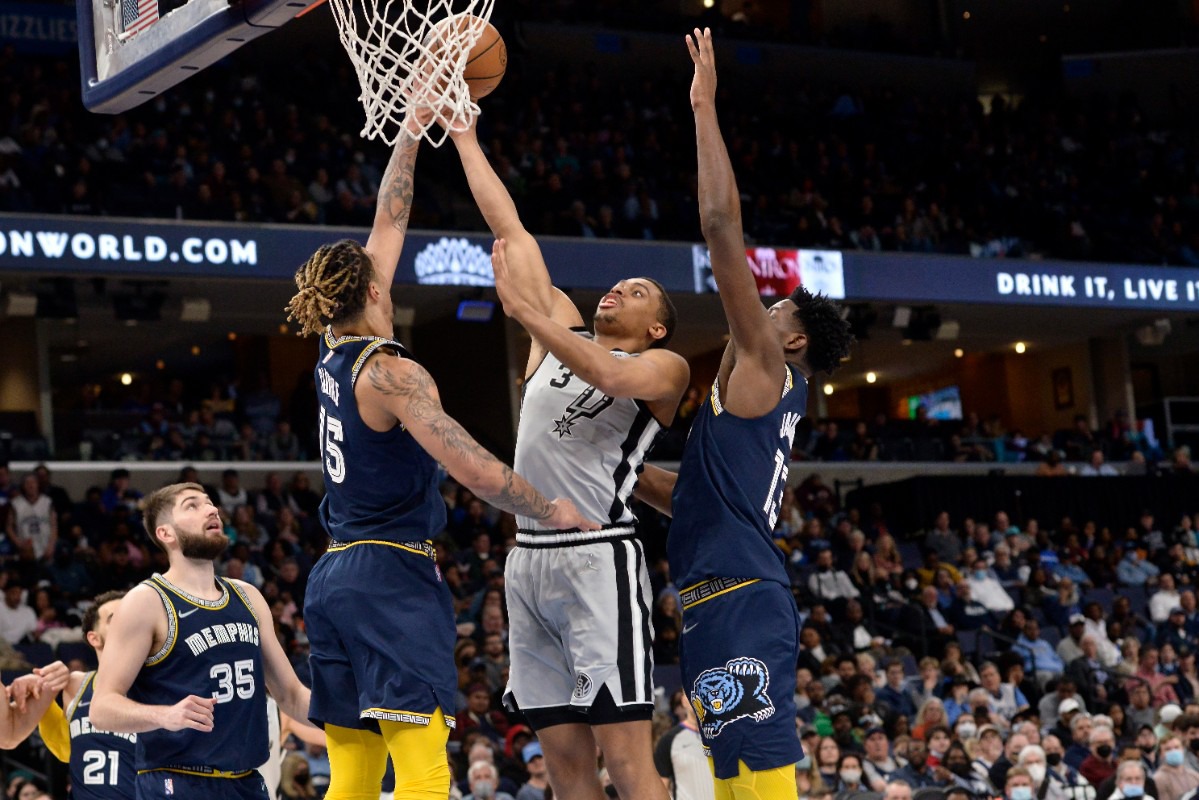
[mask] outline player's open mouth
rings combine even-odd
[[[610,294],[604,296],[601,300],[599,306],[601,308],[611,308],[619,306],[619,299],[616,295]]]
[[[221,532],[223,528],[218,517],[215,521],[208,523],[205,527],[205,532]]]

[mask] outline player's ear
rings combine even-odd
[[[660,322],[654,322],[648,329],[648,334],[652,341],[656,342],[665,337],[667,333],[667,327]]]
[[[784,350],[787,352],[797,352],[807,346],[808,338],[806,332],[800,331],[795,331],[787,334],[784,340]]]
[[[94,631],[88,631],[85,636],[86,641],[94,648],[99,648],[100,642],[98,634]]]

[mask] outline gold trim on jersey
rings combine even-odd
[[[722,413],[724,409],[720,398],[718,385],[719,381],[718,379],[713,382],[710,392],[710,397],[714,415],[718,415]],[[785,378],[780,398],[785,397],[794,387],[794,375],[790,366],[785,364]]]
[[[166,590],[155,581],[147,580],[144,584],[153,588],[158,594],[166,610],[168,626],[167,636],[161,648],[144,662],[144,666],[153,666],[162,662],[172,651],[177,638],[178,626],[177,613],[173,604],[167,595]]]
[[[368,341],[377,337],[368,337],[349,335],[339,337],[335,337],[332,332],[331,325],[325,330],[325,343],[328,348],[333,349],[344,344],[356,341]]]
[[[86,673],[76,693],[68,705],[65,715],[69,723],[88,686],[93,680],[96,674],[95,669]]]
[[[217,578],[216,585],[222,589],[222,597],[217,600],[208,600],[193,595],[176,586],[159,573],[155,573],[150,580],[175,594],[181,599],[200,608],[210,610],[223,610],[229,602],[230,594],[228,586]]]
[[[243,603],[261,630],[261,622],[251,602],[245,593],[244,589],[226,578],[225,580]]]
[[[241,779],[254,774],[256,770],[248,770],[236,772],[203,767],[160,767],[140,770],[136,774],[141,775],[157,772],[168,772],[208,778],[235,779]]]
[[[434,714],[408,711],[377,708],[370,708],[360,711],[360,718],[366,718],[385,721],[398,722],[427,726],[431,724]],[[452,716],[446,716],[442,711],[446,726],[452,729],[456,728],[456,718]]]
[[[363,349],[351,370],[351,387],[355,386],[358,375],[365,362],[379,347],[390,344],[389,340],[378,338],[363,348]]]
[[[416,542],[394,542],[383,540],[368,539],[349,542],[331,542],[326,552],[340,552],[356,546],[366,544],[383,545],[407,551],[417,555],[425,556],[431,559],[435,558],[434,550],[430,541]]]
[[[680,591],[680,602],[684,610],[692,608],[707,601],[719,596],[758,582],[761,579],[731,578],[715,578],[699,583]]]

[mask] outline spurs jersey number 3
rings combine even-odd
[[[636,519],[627,505],[639,470],[660,428],[645,404],[635,399],[610,397],[576,375],[550,352],[524,385],[514,467],[547,497],[570,497],[585,516],[612,524],[633,523]],[[533,519],[518,517],[519,527],[530,530],[539,527]],[[612,351],[615,357],[638,357],[618,351]],[[576,330],[577,335],[594,338],[588,331]]]

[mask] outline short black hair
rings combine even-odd
[[[664,348],[672,338],[677,327],[677,310],[663,285],[655,279],[646,277],[645,280],[655,286],[659,292],[660,298],[657,319],[666,329],[665,335],[650,344],[650,348]]]
[[[824,372],[831,375],[849,353],[854,340],[849,324],[842,316],[841,308],[826,295],[812,293],[803,286],[798,286],[788,297],[797,306],[795,314],[808,338],[805,360],[813,372]]]
[[[99,619],[100,608],[107,603],[120,600],[125,596],[126,592],[122,590],[115,590],[103,593],[97,596],[93,600],[93,604],[85,611],[81,623],[82,630],[84,634],[95,630]]]

